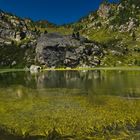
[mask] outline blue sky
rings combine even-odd
[[[18,16],[22,17],[26,17],[30,18],[34,20],[47,20],[54,23],[59,24],[63,24],[72,22],[76,21],[80,18],[86,15],[91,11],[93,11],[97,9],[102,1],[103,0],[0,0],[0,9],[5,11],[10,12]],[[108,0],[111,2],[115,2],[119,0],[117,0]]]

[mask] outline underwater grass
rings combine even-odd
[[[85,96],[80,96],[76,93],[80,91],[73,91],[77,94],[72,95],[64,94],[60,96],[55,95],[51,96],[39,96],[34,90],[30,90],[29,94],[26,98],[22,98],[19,92],[15,93],[13,92],[14,96],[4,96],[4,91],[0,90],[3,96],[0,97],[0,126],[4,127],[8,133],[19,136],[23,137],[30,136],[43,136],[44,138],[51,137],[56,137],[54,135],[62,139],[66,139],[66,137],[73,139],[81,140],[86,139],[123,139],[138,138],[140,133],[140,110],[139,112],[140,104],[140,100],[128,100],[128,99],[115,96],[102,96],[104,95],[97,96],[93,96],[92,99]],[[67,93],[74,92],[71,90],[61,91]]]

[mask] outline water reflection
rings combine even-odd
[[[75,94],[92,96],[97,95],[114,95],[126,97],[139,97],[140,93],[139,80],[140,82],[140,72],[138,71],[107,71],[103,70],[101,71],[52,71],[44,72],[33,75],[27,72],[16,72],[6,73],[0,74],[0,85],[1,91],[6,91],[8,96],[15,96],[19,98],[29,96],[32,94],[32,96],[45,96],[52,93],[59,95],[63,93],[64,94],[66,94],[66,92],[70,94]],[[38,95],[41,94],[43,95]]]

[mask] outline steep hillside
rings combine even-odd
[[[82,18],[79,22],[72,25],[76,31],[78,31],[85,36],[92,40],[96,41],[105,45],[105,56],[102,60],[102,65],[107,66],[114,66],[135,65],[140,65],[140,2],[136,0],[120,0],[122,1],[118,4],[111,4],[106,2],[100,5],[99,10],[98,10],[90,14],[86,17]]]
[[[12,67],[18,65],[16,66],[22,67],[22,66],[27,64],[28,63],[33,63],[31,58],[33,53],[33,49],[31,48],[36,44],[34,44],[36,40],[37,34],[34,30],[36,30],[32,21],[28,19],[24,19],[18,18],[18,17],[11,14],[0,11],[0,66],[3,67]]]
[[[84,67],[107,66],[140,66],[140,2],[137,0],[121,0],[120,3],[116,4],[105,2],[101,4],[98,10],[91,13],[86,17],[84,17],[78,22],[62,26],[57,26],[47,21],[43,21],[34,22],[29,19],[22,19],[16,16],[0,11],[0,67],[24,67],[29,66],[33,64],[43,65],[47,67]],[[96,51],[100,51],[97,54]],[[83,49],[80,51],[81,47]],[[43,61],[41,60],[43,57]],[[64,62],[69,61],[66,63]]]

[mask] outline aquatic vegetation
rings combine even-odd
[[[95,97],[96,101],[91,105],[86,97],[76,96],[61,96],[57,97],[35,98],[35,97],[27,99],[0,99],[0,126],[4,126],[9,129],[7,130],[9,133],[13,133],[19,136],[34,136],[38,135],[43,136],[48,136],[50,131],[55,128],[57,132],[63,136],[72,136],[81,139],[84,137],[99,138],[110,137],[112,138],[120,135],[120,137],[128,138],[135,134],[135,133],[140,131],[140,114],[139,110],[140,106],[140,100],[130,100],[119,98],[121,97],[103,96]],[[104,100],[102,105],[96,104],[97,100]]]
[[[80,71],[55,71],[44,73],[40,73],[36,75],[31,75],[27,73],[20,72],[8,74],[5,73],[0,76],[1,81],[0,86],[0,139],[8,140],[8,138],[12,139],[29,140],[33,139],[36,140],[54,140],[81,140],[85,139],[89,140],[121,139],[140,139],[140,113],[139,109],[140,107],[139,76],[139,71],[108,71],[104,70],[102,71],[91,71],[84,72]],[[7,82],[4,82],[6,78]]]

